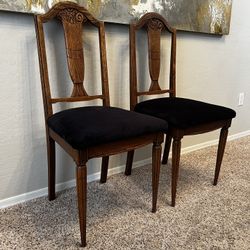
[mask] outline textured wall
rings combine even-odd
[[[47,173],[44,128],[43,113],[35,35],[32,16],[1,12],[0,17],[0,117],[0,200],[9,197],[46,187],[47,183]],[[229,36],[221,37],[183,33],[178,34],[177,57],[177,65],[178,95],[225,105],[236,109],[238,114],[233,124],[230,134],[235,134],[250,129],[250,41],[250,17],[248,11],[250,7],[250,2],[246,0],[234,1],[233,8],[231,32]],[[107,25],[107,42],[111,99],[112,105],[129,108],[128,46],[128,27],[121,25]],[[50,69],[53,74],[52,80],[59,82],[65,78],[64,73],[65,58],[58,52],[61,45],[55,47],[49,40],[48,45],[51,51],[50,62]],[[59,169],[57,182],[62,182],[73,178],[74,174],[73,162],[59,149],[58,160]],[[99,54],[86,52],[87,64],[92,68],[87,70],[87,82],[91,81],[94,85],[90,90],[96,89],[100,70],[97,64],[93,63],[92,56],[97,60]],[[218,132],[184,139],[184,147],[217,138]],[[238,95],[241,91],[246,93],[245,105],[237,108]],[[56,32],[57,28],[54,24],[48,27],[49,32],[54,33],[58,42],[62,40],[62,33]],[[96,33],[88,31],[90,39],[84,41],[87,48],[94,49],[92,41],[95,37]],[[94,160],[89,163],[90,173],[99,171],[99,160]],[[124,154],[113,158],[111,163],[113,167],[124,163]],[[139,150],[136,159],[149,158],[149,150]],[[53,65],[54,58],[58,58],[58,66]],[[164,69],[162,73],[162,80],[165,74]],[[60,73],[57,80],[56,73]]]

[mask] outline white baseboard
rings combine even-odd
[[[228,139],[229,141],[238,139],[244,137],[245,137],[250,135],[250,130],[248,130],[246,131],[232,135],[228,136]]]
[[[47,195],[48,189],[46,188],[42,188],[44,189],[41,189],[26,193],[16,196],[1,200],[0,201],[0,209],[12,206],[21,203],[37,198],[42,197]],[[190,153],[191,152],[204,148],[218,144],[218,140],[213,140],[199,144],[187,147],[182,149],[182,154]],[[66,182],[57,184],[56,187],[56,192],[61,191],[75,186],[76,184],[75,180],[71,180]],[[250,135],[250,130],[236,134],[228,136],[228,141],[235,140]],[[151,163],[151,158],[140,161],[134,162],[133,164],[133,168],[144,166]],[[125,166],[123,165],[109,170],[109,176],[123,172],[125,168]],[[95,173],[88,176],[88,182],[99,180],[100,176],[100,172],[96,173]],[[171,153],[170,156],[171,158]]]
[[[184,154],[188,153],[201,149],[211,146],[217,145],[219,140],[217,139],[215,140],[213,140],[198,144],[184,148],[181,149],[181,153]],[[228,136],[227,142],[228,141],[230,141],[242,138],[250,135],[250,130],[246,131],[232,135]]]
[[[21,203],[26,202],[33,199],[45,196],[47,196],[48,192],[48,187],[26,193],[16,196],[11,197],[6,199],[0,200],[0,209],[5,208]],[[75,179],[69,181],[57,184],[56,185],[56,190],[57,192],[65,190],[73,187],[77,184],[76,183]],[[109,176],[123,172],[125,169],[125,165],[123,165],[110,169],[108,173]],[[134,162],[133,164],[133,168],[144,166],[151,163],[151,158],[140,161]],[[89,175],[88,176],[88,182],[96,181],[100,179],[100,172]]]

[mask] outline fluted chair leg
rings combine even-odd
[[[172,190],[172,197],[171,206],[175,206],[176,195],[177,189],[177,185],[179,173],[180,156],[181,148],[181,139],[179,138],[174,138],[173,142],[172,155],[172,182],[171,186]]]
[[[153,147],[152,160],[152,212],[155,213],[157,209],[157,203],[158,191],[159,181],[161,162],[161,148],[162,150],[161,144],[157,142],[158,143],[154,143]]]
[[[80,230],[81,242],[81,246],[84,247],[86,246],[86,220],[87,200],[87,169],[86,165],[81,165],[76,167],[76,173],[77,192],[78,202],[79,218]]]

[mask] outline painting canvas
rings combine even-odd
[[[157,12],[164,16],[170,25],[180,30],[218,34],[228,34],[229,32],[231,15],[232,0],[70,0],[85,7],[97,18],[104,21],[109,22],[127,24],[137,19],[147,12]],[[28,13],[44,13],[50,9],[55,4],[64,0],[0,0],[0,9],[4,10]]]

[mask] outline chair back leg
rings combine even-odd
[[[162,164],[167,164],[168,162],[170,148],[171,146],[172,138],[173,137],[169,134],[166,135],[165,145],[164,152],[162,160]]]
[[[126,167],[125,171],[125,175],[127,176],[131,175],[132,171],[132,167],[134,155],[134,150],[132,150],[128,152],[127,155]]]
[[[55,191],[55,153],[55,142],[48,134],[47,136],[47,149],[48,167],[48,198],[50,202],[56,198]]]
[[[106,183],[107,179],[108,171],[109,160],[109,156],[106,156],[102,158],[101,174],[100,182],[101,184]]]
[[[215,172],[214,182],[213,185],[217,185],[219,175],[221,166],[224,153],[227,139],[228,133],[228,126],[221,128],[219,143],[218,147],[217,156]]]

